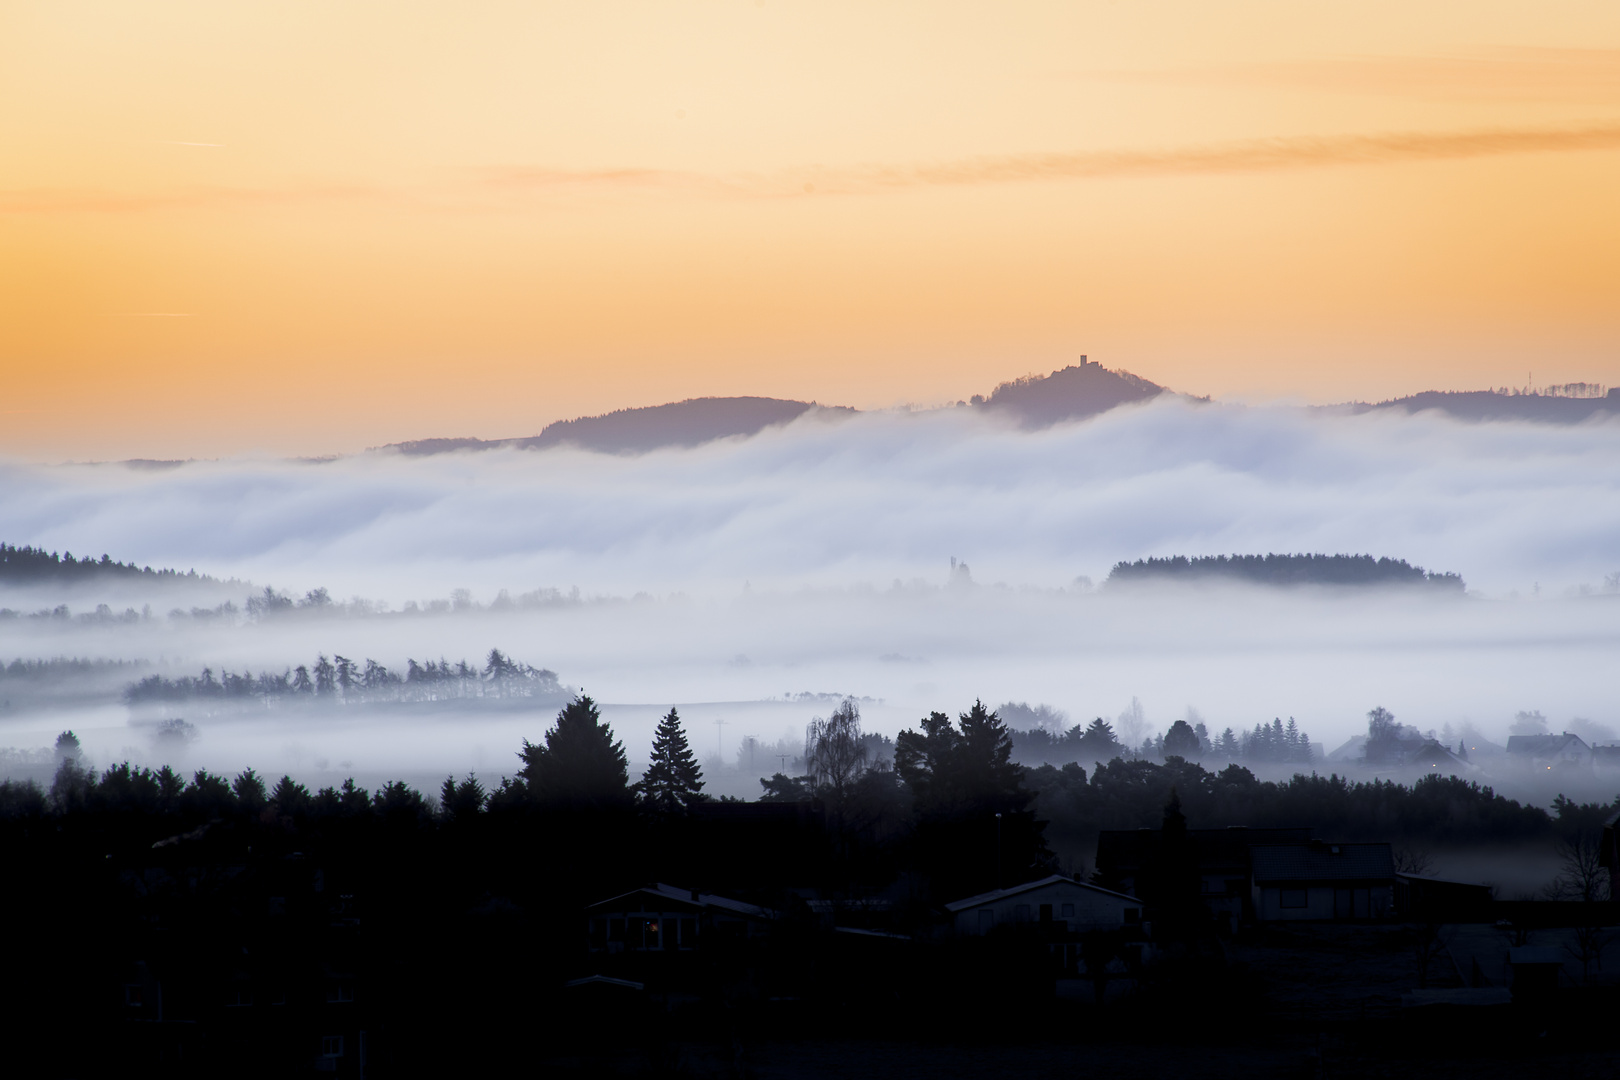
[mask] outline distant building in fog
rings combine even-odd
[[[1591,766],[1593,759],[1592,749],[1578,736],[1568,731],[1557,735],[1515,735],[1508,738],[1507,753],[1510,759],[1522,765],[1544,770],[1551,770]]]

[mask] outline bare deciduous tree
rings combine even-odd
[[[1612,936],[1601,927],[1593,926],[1584,926],[1573,929],[1572,940],[1565,946],[1565,950],[1582,965],[1582,983],[1589,981],[1590,966],[1594,961],[1602,969],[1602,954],[1606,945],[1612,940]]]
[[[836,805],[842,805],[854,783],[866,769],[868,752],[862,737],[859,709],[852,700],[844,700],[827,719],[815,718],[808,725],[806,733],[806,753],[807,771],[815,788]]]
[[[1560,873],[1545,889],[1546,898],[1557,900],[1571,900],[1588,902],[1609,900],[1611,895],[1611,883],[1608,869],[1602,864],[1600,841],[1596,834],[1585,832],[1557,842],[1555,849],[1560,862]]]
[[[1417,876],[1426,876],[1433,868],[1432,858],[1427,851],[1407,846],[1402,846],[1395,849],[1393,855],[1394,867],[1397,872]]]

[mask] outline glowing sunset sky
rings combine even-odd
[[[1620,383],[1620,4],[1592,2],[860,3],[736,0],[670,3],[23,3],[0,4],[0,453],[33,458],[322,453],[433,435],[525,436],[557,418],[708,394],[765,394],[865,406],[951,401],[1083,354],[1191,393],[1323,401],[1535,381]]]

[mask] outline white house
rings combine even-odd
[[[1592,750],[1578,735],[1566,732],[1558,735],[1515,735],[1508,738],[1507,753],[1512,761],[1543,771],[1592,765]]]
[[[997,926],[1035,925],[1074,932],[1096,929],[1115,930],[1140,924],[1142,904],[1137,898],[1059,875],[1049,877],[1010,888],[995,890],[945,905],[953,920],[956,933],[966,935],[984,935]]]

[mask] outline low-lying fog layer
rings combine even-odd
[[[301,595],[318,587],[369,602],[248,617],[248,585],[151,588],[136,583],[0,592],[0,606],[26,612],[68,604],[71,618],[0,618],[0,659],[64,656],[147,662],[150,668],[94,675],[96,693],[51,702],[0,687],[0,746],[40,747],[71,723],[99,761],[148,744],[115,690],[140,674],[280,670],[337,654],[403,671],[408,658],[481,661],[493,646],[603,700],[633,759],[644,757],[657,711],[680,702],[700,750],[721,745],[730,761],[744,735],[773,743],[830,704],[782,699],[800,691],[861,695],[868,728],[891,733],[932,709],[962,710],[976,697],[1049,703],[1076,720],[1116,716],[1136,697],[1156,731],[1196,708],[1213,731],[1288,716],[1329,749],[1365,727],[1364,713],[1379,703],[1421,730],[1467,723],[1500,742],[1516,711],[1541,710],[1552,724],[1620,725],[1613,692],[1620,605],[1603,580],[1620,567],[1620,426],[1467,425],[1433,416],[1332,416],[1163,401],[1040,432],[1016,431],[964,410],[809,419],[749,439],[625,458],[571,451],[493,451],[413,458],[382,452],[322,463],[235,459],[156,470],[114,465],[0,466],[3,540],[235,578]],[[368,706],[335,714],[200,715],[187,704],[170,708],[202,730],[189,754],[213,768],[511,772],[519,738],[538,738],[556,707]],[[1464,575],[1473,595],[1219,588],[1092,589],[1116,560],[1150,555],[1267,552],[1370,552]],[[170,616],[230,602],[223,614]]]

